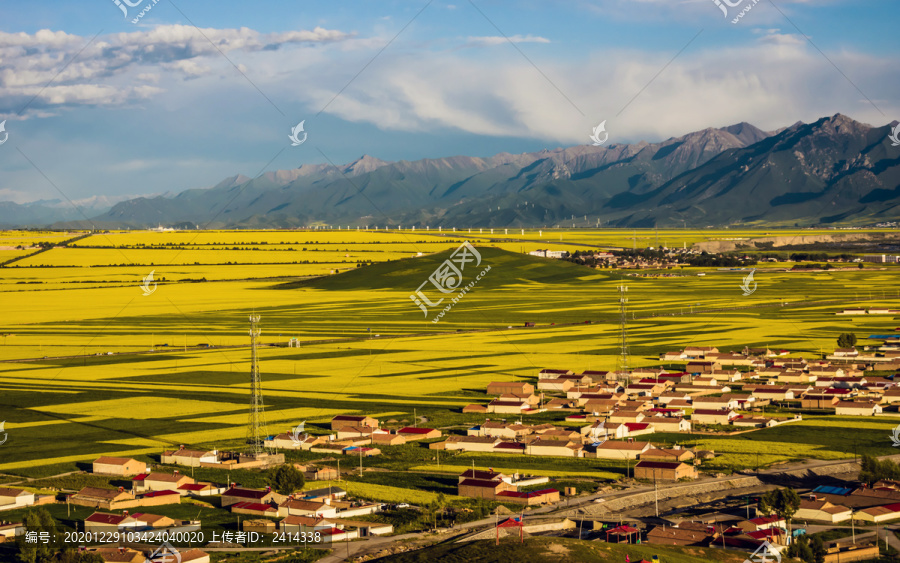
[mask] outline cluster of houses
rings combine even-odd
[[[395,430],[381,429],[379,419],[363,415],[336,415],[331,422],[331,434],[316,436],[307,434],[287,433],[278,434],[264,441],[266,447],[309,451],[315,453],[323,453],[369,457],[378,455],[382,452],[377,446],[395,446],[417,441],[439,438],[443,435],[438,429],[409,426]]]
[[[868,309],[864,308],[854,308],[844,309],[835,313],[837,315],[864,315],[868,314],[873,315],[895,315],[900,314],[900,310],[896,309],[891,309],[883,307],[873,307]]]
[[[352,518],[373,514],[382,511],[382,504],[348,499],[346,491],[338,487],[329,487],[305,491],[291,495],[282,495],[270,489],[257,489],[234,486],[221,494],[221,506],[236,514],[259,517],[243,521],[244,532],[274,533],[278,532],[291,534],[310,532],[320,532],[324,543],[374,535],[393,533],[393,527],[389,524],[356,520]]]
[[[767,427],[800,419],[743,414],[758,412],[775,401],[783,406],[805,409],[828,409],[839,415],[878,415],[885,406],[900,401],[900,389],[891,378],[867,375],[867,361],[876,361],[876,370],[900,371],[900,337],[884,337],[885,345],[864,356],[855,349],[838,349],[826,359],[787,358],[787,350],[745,349],[741,352],[720,352],[716,347],[691,347],[661,354],[660,361],[685,363],[683,371],[672,372],[660,367],[639,368],[626,374],[603,371],[586,371],[579,373],[561,369],[542,369],[535,384],[523,381],[489,383],[486,393],[494,398],[487,404],[470,404],[463,408],[463,413],[507,414],[519,418],[535,413],[558,411],[566,413],[566,422],[585,422],[581,430],[585,443],[596,438],[621,439],[656,432],[692,432],[699,424],[752,428]],[[496,452],[544,454],[540,442],[533,452],[523,444],[519,447],[503,446]],[[509,429],[520,437],[560,431],[560,429]],[[453,436],[446,442],[448,449],[483,449],[489,446],[453,445],[460,440]]]
[[[265,533],[285,532],[291,533],[319,531],[325,542],[393,532],[392,526],[386,524],[349,520],[355,517],[372,514],[381,511],[382,504],[346,499],[347,493],[342,488],[332,487],[305,491],[291,495],[282,495],[268,488],[256,489],[232,485],[224,486],[206,482],[199,482],[177,471],[170,473],[148,472],[146,464],[130,458],[102,457],[94,461],[94,473],[131,477],[131,490],[86,487],[67,499],[70,503],[102,509],[85,519],[85,529],[89,531],[122,531],[153,530],[160,534],[199,529],[200,521],[175,521],[168,518],[145,513],[131,514],[123,509],[146,505],[179,503],[182,496],[202,497],[219,496],[221,507],[235,514],[260,517],[244,521],[244,530]],[[332,468],[294,464],[307,475],[317,479],[330,479],[338,477],[336,471]],[[191,459],[203,459],[190,451],[179,454]]]
[[[201,520],[184,521],[144,511],[143,507],[181,503],[181,497],[217,497],[222,508],[242,517],[242,533],[285,533],[294,536],[300,533],[318,533],[324,543],[393,533],[392,525],[355,519],[382,511],[383,504],[347,498],[347,492],[339,487],[329,487],[304,491],[289,495],[280,494],[270,488],[260,489],[242,487],[236,484],[225,486],[198,481],[177,471],[166,473],[148,471],[146,463],[130,458],[103,456],[93,462],[93,471],[98,474],[131,478],[131,489],[86,487],[67,497],[65,502],[97,509],[83,521],[83,531],[91,533],[139,533],[142,542],[163,541],[174,534],[200,531]],[[56,501],[54,496],[40,497],[22,489],[0,488],[0,510],[9,510]],[[116,548],[103,547],[94,550],[106,561],[144,563],[146,553],[127,547]],[[22,522],[0,522],[0,543],[26,533]],[[328,479],[338,477],[332,468],[294,464],[302,471],[316,479]],[[182,563],[208,563],[209,556],[200,550],[180,551]],[[204,458],[191,452],[173,452],[194,461]]]
[[[715,513],[698,516],[689,521],[676,522],[672,525],[656,526],[646,533],[645,541],[651,544],[724,547],[753,550],[764,542],[768,542],[779,550],[790,544],[790,537],[810,524],[849,524],[850,520],[874,524],[894,522],[900,519],[900,481],[880,480],[870,487],[863,484],[854,488],[831,486],[819,486],[802,495],[799,507],[792,519],[791,533],[784,519],[773,515],[759,515],[749,520],[733,514]],[[857,543],[829,544],[825,561],[852,561],[867,560],[878,556],[878,549],[867,542]]]
[[[768,553],[771,560],[775,560],[772,551],[779,553],[784,551],[790,543],[792,537],[802,532],[802,528],[789,533],[786,520],[774,515],[758,515],[754,518],[746,519],[728,514],[714,513],[699,517],[692,521],[682,521],[672,525],[656,526],[647,532],[643,541],[650,544],[738,549],[758,553],[761,549]],[[874,534],[862,534],[857,531],[857,536],[867,536],[825,542],[825,563],[838,563],[845,561],[865,561],[877,559],[880,550],[874,541]],[[640,531],[625,524],[612,530],[614,536],[640,535]],[[792,521],[794,529],[805,511],[802,507]],[[807,504],[815,501],[803,501]]]
[[[700,254],[700,250],[690,249],[685,248],[670,248],[663,246],[658,249],[650,246],[647,250],[659,252],[642,253],[644,252],[614,254],[609,252],[596,252],[592,254],[580,253],[574,258],[575,262],[586,264],[599,268],[606,268],[613,267],[621,269],[671,269],[680,265],[683,266],[688,258]]]
[[[560,250],[538,249],[539,250],[530,251],[528,254],[532,256],[536,256],[548,258],[559,259],[567,258],[569,256],[569,252]]]
[[[0,512],[14,510],[36,505],[50,503],[55,501],[54,497],[50,496],[36,496],[34,493],[21,489],[9,487],[0,487]],[[22,522],[13,522],[0,520],[0,543],[7,541],[13,541],[15,537],[23,535],[25,532]]]
[[[126,511],[120,514],[96,512],[85,520],[83,530],[87,532],[140,532],[150,541],[162,540],[166,533],[200,530],[200,521],[179,521],[163,516],[146,513],[138,513],[130,514]],[[53,495],[37,496],[31,492],[16,488],[0,487],[0,510],[12,510],[38,505],[55,503],[56,499]],[[145,563],[152,553],[125,547],[101,547],[92,550],[102,557],[104,561],[112,563]],[[105,489],[84,488],[80,493],[83,499],[90,498],[99,505],[106,505],[118,501],[125,503],[125,497],[120,497],[121,490],[112,489],[110,495],[99,492]],[[0,542],[13,541],[16,537],[26,535],[26,529],[22,522],[0,521]],[[210,559],[206,553],[198,549],[179,550],[179,562],[184,563],[209,563]],[[116,458],[100,457],[98,466],[102,468]],[[140,462],[129,460],[129,465],[135,469],[145,466]],[[131,506],[138,506],[131,495]],[[178,502],[179,497],[176,492],[175,500],[166,502]]]
[[[230,470],[235,469],[264,469],[280,465],[285,462],[284,454],[266,452],[251,454],[240,452],[229,452],[214,450],[190,450],[182,446],[178,450],[164,451],[161,456],[161,463],[205,468]]]
[[[549,478],[543,477],[524,479],[520,479],[518,475],[508,476],[492,470],[477,470],[473,468],[462,473],[458,480],[458,496],[530,506],[558,502],[560,497],[560,491],[550,488],[533,491],[519,491],[519,487],[528,487],[548,482]]]
[[[13,510],[47,502],[51,502],[54,500],[52,496],[40,497],[31,492],[21,489],[9,487],[0,487],[0,512],[9,510]]]
[[[172,534],[199,531],[201,527],[201,521],[186,521],[178,520],[165,516],[141,512],[131,513],[124,511],[120,513],[95,512],[84,520],[84,532],[115,537],[109,534],[131,532],[139,533],[141,541],[160,542]]]

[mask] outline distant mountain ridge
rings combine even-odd
[[[209,189],[189,189],[174,196],[141,197],[123,201],[91,219],[97,226],[122,227],[192,224],[214,227],[301,227],[317,225],[539,227],[605,225],[623,227],[723,226],[733,224],[764,225],[818,225],[875,222],[900,216],[900,149],[886,140],[891,126],[871,127],[840,114],[807,124],[801,122],[768,133],[746,122],[718,129],[710,128],[656,143],[586,145],[520,154],[501,153],[487,158],[462,156],[390,163],[367,155],[342,166],[319,164],[270,172],[253,179],[237,174]],[[0,224],[8,217],[0,204]]]

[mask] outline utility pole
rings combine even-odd
[[[655,504],[655,509],[657,519],[659,517],[658,496],[658,490],[657,483],[656,470],[654,467],[654,482]]]
[[[362,447],[358,447],[360,456],[359,455],[360,467],[359,466],[360,473],[360,477],[363,477],[363,452]]]

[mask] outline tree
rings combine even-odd
[[[25,537],[21,537],[19,545],[20,549],[18,557],[24,563],[51,563],[57,547],[56,525],[55,521],[46,509],[29,510],[22,519],[26,531],[41,532],[49,532],[51,540],[49,543],[27,543],[23,541]]]
[[[800,497],[793,489],[787,488],[771,490],[764,494],[761,498],[759,505],[760,511],[767,515],[774,513],[781,518],[785,519],[788,524],[788,533],[790,533],[790,522],[793,516],[799,508],[801,501]]]
[[[813,563],[825,563],[826,549],[824,545],[824,542],[821,537],[816,535],[811,537],[810,543],[810,547],[813,553]]]
[[[56,562],[61,563],[104,563],[102,556],[95,552],[79,551],[70,545],[65,545],[56,558]]]
[[[900,480],[900,466],[890,460],[881,460],[869,455],[862,455],[860,465],[859,480],[865,483],[869,486],[873,486],[878,480]]]
[[[805,535],[801,535],[794,540],[787,551],[787,555],[790,557],[795,557],[800,559],[806,563],[814,563],[815,559],[815,555],[809,543],[809,538]]]
[[[434,502],[435,506],[437,512],[441,514],[441,520],[443,520],[443,513],[445,508],[446,502],[446,498],[443,492],[439,492],[436,497]]]
[[[837,343],[839,348],[852,348],[856,345],[857,337],[852,333],[842,333],[838,338]]]
[[[278,493],[284,495],[289,495],[302,488],[305,482],[304,474],[290,464],[283,464],[269,471],[268,484]]]

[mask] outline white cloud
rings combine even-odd
[[[520,57],[471,59],[452,52],[433,54],[428,57],[387,56],[377,74],[362,74],[327,110],[348,121],[373,123],[387,130],[428,131],[448,127],[475,134],[538,138],[563,145],[586,143],[590,128],[606,118],[613,141],[658,140],[712,126],[721,126],[746,121],[767,130],[840,112],[870,123],[887,122],[825,58],[795,35],[771,34],[745,46],[726,48],[717,45],[683,54],[650,82],[668,61],[670,55],[632,51],[602,52],[584,59],[549,62],[534,58],[542,74]],[[870,98],[887,98],[898,86],[893,60],[846,51],[828,55]],[[325,104],[333,94],[333,90],[310,88],[305,93],[314,106]],[[566,99],[570,99],[586,115],[582,116]],[[640,95],[617,115],[639,91]],[[885,112],[898,108],[882,107]]]
[[[316,27],[311,30],[294,30],[277,33],[263,34],[249,28],[229,29],[199,28],[175,24],[157,26],[150,29],[110,34],[90,43],[90,38],[73,35],[61,31],[41,30],[33,34],[0,32],[0,101],[0,115],[16,115],[28,103],[28,111],[24,117],[48,114],[66,106],[91,105],[116,105],[148,96],[148,89],[129,86],[133,80],[144,80],[155,70],[161,69],[187,78],[196,78],[230,66],[221,55],[236,51],[248,54],[276,51],[288,46],[299,47],[344,42],[353,38],[356,34]]]
[[[806,43],[807,39],[799,35],[795,34],[769,33],[760,38],[759,41],[765,43],[776,45],[801,45]]]
[[[465,46],[490,46],[504,44],[511,42],[514,43],[551,43],[549,39],[543,37],[528,35],[515,35],[507,37],[497,36],[468,37]]]

